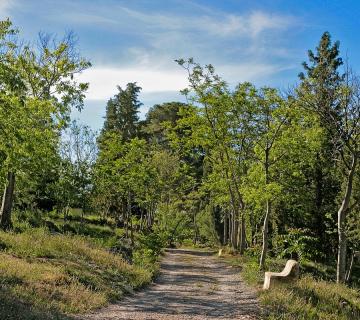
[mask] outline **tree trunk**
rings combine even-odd
[[[242,213],[241,218],[241,223],[240,238],[240,242],[239,246],[240,250],[240,254],[243,254],[245,250],[246,246],[246,230],[245,217],[244,213]]]
[[[360,252],[353,251],[351,255],[351,258],[349,268],[346,274],[346,283],[349,283],[350,281],[353,268],[355,261],[355,260],[357,257],[359,253]]]
[[[224,218],[224,222],[223,239],[223,245],[227,245],[228,241],[228,215],[226,212]]]
[[[263,237],[262,250],[260,260],[260,266],[259,264],[260,270],[264,270],[265,268],[265,263],[268,247],[268,227],[271,211],[271,205],[270,200],[267,200],[266,203],[266,214],[264,219],[263,230]]]
[[[196,245],[197,243],[198,238],[198,234],[197,230],[198,231],[197,227],[196,214],[195,209],[193,212],[193,219],[194,229],[194,233],[193,244]]]
[[[11,228],[12,226],[11,216],[13,203],[14,196],[15,182],[15,173],[13,172],[8,172],[7,181],[7,183],[5,187],[3,196],[1,209],[0,214],[1,217],[0,224],[1,229],[6,230]]]
[[[237,249],[238,249],[238,224],[239,226],[238,216],[234,216],[234,231],[233,238],[234,248]]]
[[[232,221],[231,217],[231,213],[229,211],[228,222],[228,243],[230,247],[231,245],[231,221]]]
[[[263,238],[262,249],[259,266],[260,270],[264,270],[265,266],[265,262],[268,248],[268,227],[270,218],[271,210],[271,204],[269,199],[267,199],[266,202],[266,212],[263,225]],[[267,186],[269,182],[269,156],[270,150],[268,147],[265,151],[265,161],[264,165],[265,171],[265,185]]]
[[[229,225],[228,229],[229,237],[229,246],[232,246],[232,230],[233,218],[233,214],[234,213],[230,212],[229,217]]]
[[[127,208],[127,228],[130,229],[130,234],[131,244],[133,244],[133,234],[132,225],[131,208],[132,204],[131,203],[131,192],[129,189],[128,193]]]
[[[143,208],[140,208],[141,217],[140,218],[140,222],[139,231],[143,232],[141,231],[143,231],[143,226],[144,222],[143,224],[144,216],[144,212]]]
[[[345,282],[346,270],[346,264],[347,242],[345,227],[346,215],[349,209],[352,191],[353,183],[354,176],[357,164],[357,156],[353,155],[351,167],[348,175],[346,187],[345,192],[342,203],[338,211],[338,241],[339,239],[338,248],[337,273],[337,283],[341,283]]]
[[[315,164],[315,181],[316,185],[315,192],[315,224],[316,228],[315,232],[316,232],[319,239],[321,239],[323,244],[325,244],[324,239],[325,230],[325,226],[322,207],[323,203],[324,176],[323,170],[323,166],[324,164],[320,159],[319,152],[316,157],[317,157],[317,160]]]

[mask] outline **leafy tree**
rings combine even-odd
[[[146,134],[148,139],[153,143],[160,145],[166,146],[168,138],[168,128],[175,128],[177,121],[181,118],[180,112],[181,108],[185,108],[186,104],[178,102],[167,102],[169,103],[158,104],[149,109],[146,118],[144,125],[143,130]]]
[[[3,84],[1,95],[3,101],[1,113],[5,116],[2,120],[4,137],[8,142],[2,151],[4,160],[3,167],[6,171],[6,185],[2,201],[0,226],[4,229],[11,227],[11,216],[14,194],[16,173],[24,171],[31,165],[39,165],[51,148],[54,151],[59,131],[69,119],[69,113],[72,106],[81,109],[84,97],[84,92],[89,85],[82,83],[77,83],[73,78],[74,74],[80,72],[90,66],[89,62],[79,56],[75,49],[75,39],[73,34],[69,33],[63,40],[57,41],[46,35],[40,33],[38,46],[26,46],[18,49],[14,41],[6,42],[6,48],[2,51],[3,57],[0,68],[4,78],[9,80]],[[4,41],[8,35],[13,35],[10,21],[1,22],[1,34]],[[11,50],[5,50],[8,46]]]
[[[347,244],[346,233],[346,217],[352,209],[356,202],[352,204],[354,177],[358,167],[359,153],[360,118],[359,81],[348,69],[345,75],[341,76],[337,73],[337,68],[343,61],[338,57],[338,42],[331,46],[330,37],[327,32],[322,37],[318,50],[318,56],[315,61],[316,65],[309,75],[309,80],[303,83],[305,93],[300,92],[300,96],[305,107],[315,112],[318,116],[321,124],[326,131],[328,136],[331,137],[333,156],[336,161],[338,169],[341,174],[342,190],[341,202],[337,214],[338,242],[337,277],[337,282],[344,282],[346,277]]]
[[[332,112],[338,108],[339,100],[338,91],[343,84],[345,75],[339,72],[339,67],[344,63],[339,55],[339,42],[332,43],[330,34],[326,31],[321,37],[319,44],[314,53],[311,49],[308,52],[309,63],[304,62],[303,65],[305,72],[300,73],[301,84],[297,90],[300,98],[307,109],[309,103],[318,109],[327,112]],[[312,182],[312,188],[314,189],[313,204],[311,210],[313,217],[313,222],[316,227],[317,236],[320,238],[323,245],[323,250],[329,250],[328,245],[330,242],[326,232],[326,216],[335,210],[336,206],[335,200],[340,188],[339,181],[333,168],[335,167],[334,146],[334,140],[332,135],[326,128],[326,124],[320,116],[319,125],[323,129],[320,134],[322,142],[316,154],[317,161],[315,162],[312,170],[309,170],[309,178]]]
[[[278,94],[276,90],[268,88],[264,88],[257,93],[256,102],[253,107],[253,121],[255,135],[253,136],[254,154],[254,158],[258,163],[254,162],[250,171],[250,178],[255,179],[257,197],[257,201],[264,201],[266,209],[263,223],[262,250],[259,264],[261,269],[265,269],[265,261],[268,249],[268,233],[269,223],[272,213],[272,202],[279,196],[281,188],[273,168],[286,151],[282,149],[281,139],[288,126],[289,120],[288,109],[288,105]]]
[[[138,115],[139,109],[142,104],[138,99],[138,96],[141,90],[141,88],[135,83],[128,83],[125,89],[122,89],[119,85],[117,88],[119,92],[112,97],[108,102],[106,108],[106,114],[104,126],[103,131],[116,131],[125,142],[137,136],[139,132],[138,133],[139,120]]]
[[[97,151],[96,140],[96,134],[86,125],[79,124],[74,120],[65,132],[63,136],[60,148],[61,162],[59,166],[59,179],[55,187],[58,203],[60,208],[67,211],[71,207],[81,208],[84,214],[90,203],[90,198],[92,191],[92,172],[93,166],[96,160]]]
[[[249,149],[247,136],[249,127],[247,122],[251,113],[250,105],[244,97],[250,84],[246,84],[237,91],[231,92],[226,84],[215,72],[213,66],[209,65],[203,68],[191,59],[187,61],[181,59],[177,62],[189,72],[189,88],[183,91],[197,108],[190,110],[188,120],[184,124],[193,127],[193,132],[190,137],[190,142],[202,148],[205,153],[205,160],[210,162],[213,169],[217,164],[222,171],[222,178],[226,183],[231,206],[229,223],[230,243],[234,248],[239,247],[242,253],[246,245],[245,205],[241,185],[247,169],[245,160],[248,156]]]

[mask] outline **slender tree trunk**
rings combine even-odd
[[[129,238],[128,227],[128,206],[127,201],[125,204],[125,197],[122,202],[123,218],[124,216],[123,220],[125,231],[125,237],[128,238]]]
[[[223,245],[227,245],[228,239],[228,214],[226,211],[224,218],[224,222],[223,239]]]
[[[351,258],[348,270],[346,274],[346,283],[349,283],[350,281],[353,268],[355,261],[355,260],[358,256],[359,252],[353,251],[351,255]]]
[[[130,236],[132,248],[134,245],[134,241],[133,226],[132,220],[130,217]]]
[[[267,200],[266,203],[266,214],[264,219],[263,228],[263,232],[262,236],[263,236],[262,250],[260,260],[260,269],[263,270],[265,269],[265,264],[268,247],[268,228],[271,211],[271,204],[269,200]]]
[[[261,271],[265,269],[265,264],[268,247],[268,227],[270,218],[271,210],[271,203],[269,199],[267,199],[266,202],[266,212],[263,225],[263,230],[262,234],[263,238],[262,249],[259,266]],[[271,151],[267,148],[265,151],[265,161],[264,165],[265,169],[265,185],[267,186],[269,182],[269,153]]]
[[[127,210],[127,226],[130,227],[130,234],[131,244],[133,244],[133,232],[132,227],[131,210],[131,192],[129,189],[128,193]]]
[[[258,241],[257,232],[258,234],[259,226],[257,222],[255,225],[254,235],[253,244],[254,246],[257,245]]]
[[[231,217],[231,213],[229,213],[228,222],[228,244],[231,245],[231,233],[232,235],[231,230],[232,230],[231,227],[231,221],[232,221]]]
[[[144,217],[144,212],[143,208],[140,208],[141,215],[140,220],[140,229],[138,230],[143,231],[143,227],[144,221],[143,223]]]
[[[345,282],[346,270],[346,262],[347,244],[347,240],[345,230],[346,215],[349,209],[352,191],[353,183],[354,176],[357,165],[357,157],[354,153],[351,166],[347,179],[347,182],[345,192],[342,203],[338,211],[338,241],[339,239],[338,248],[337,273],[337,283],[341,283]]]
[[[235,249],[236,249],[236,238],[237,224],[235,212],[233,212],[232,219],[232,248]]]
[[[8,172],[7,179],[7,183],[5,187],[3,196],[1,209],[0,213],[1,217],[0,224],[1,229],[6,230],[11,228],[12,226],[11,216],[13,203],[14,196],[15,182],[15,173],[13,172]]]
[[[228,232],[229,246],[232,246],[232,220],[233,222],[232,216],[232,212],[229,213],[229,217],[228,224],[229,222],[228,228]]]
[[[241,218],[241,223],[240,238],[240,242],[239,246],[240,250],[240,254],[243,254],[245,250],[246,246],[246,228],[245,217],[244,213],[242,213]]]
[[[236,232],[236,246],[239,250],[240,247],[241,235],[241,221],[237,221]]]
[[[324,222],[322,209],[323,199],[324,178],[323,169],[323,164],[320,160],[320,156],[318,152],[317,156],[317,161],[315,165],[315,176],[316,182],[315,180],[316,185],[315,194],[315,222],[316,230],[315,230],[319,238],[320,239],[325,240],[323,239],[325,232],[325,226]]]
[[[153,206],[151,202],[150,204],[147,211],[146,216],[147,229],[149,230],[150,229],[152,224],[151,222],[152,210],[153,210],[152,208]]]
[[[197,227],[196,214],[194,209],[193,214],[193,219],[194,229],[194,233],[193,244],[196,245],[197,243],[198,235],[197,231]]]
[[[232,248],[234,248],[233,238],[234,222],[234,215],[233,211],[231,211],[229,219],[229,242]]]
[[[234,231],[233,238],[234,248],[237,249],[238,249],[238,227],[239,223],[237,214],[234,218]]]

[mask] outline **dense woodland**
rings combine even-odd
[[[41,33],[37,44],[30,44],[23,40],[9,20],[0,22],[0,155],[1,183],[4,187],[1,210],[1,228],[7,232],[21,232],[20,223],[36,224],[38,220],[53,232],[72,232],[65,223],[72,220],[71,209],[81,209],[81,224],[87,224],[87,214],[97,215],[104,223],[110,219],[122,231],[116,239],[120,251],[125,257],[139,239],[160,243],[164,246],[188,245],[227,246],[240,255],[256,256],[260,270],[266,269],[268,257],[295,258],[301,261],[316,261],[336,266],[336,281],[350,283],[360,244],[359,206],[360,194],[360,80],[346,60],[340,57],[339,42],[332,41],[330,34],[325,32],[314,50],[309,50],[296,85],[284,91],[269,87],[258,87],[248,82],[231,86],[217,74],[212,64],[203,66],[192,59],[180,59],[175,61],[188,77],[189,86],[183,92],[187,102],[166,102],[151,107],[143,120],[139,118],[141,89],[135,79],[124,87],[119,86],[108,100],[103,128],[98,134],[86,126],[70,119],[71,108],[83,109],[88,84],[77,82],[76,75],[92,65],[78,53],[75,34],[69,33],[61,40]],[[64,220],[63,230],[59,230],[47,217],[49,213]],[[150,253],[143,251],[142,256]]]

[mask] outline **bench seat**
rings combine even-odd
[[[272,277],[273,278],[280,278],[278,279],[285,278],[283,279],[290,278],[298,278],[299,274],[299,265],[297,261],[295,260],[288,260],[286,264],[284,269],[280,272],[279,273],[275,272],[265,272],[265,275],[263,289],[267,291],[270,287]]]

